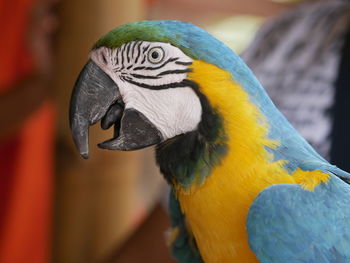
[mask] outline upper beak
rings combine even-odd
[[[106,113],[108,109],[117,99],[121,97],[118,87],[114,81],[99,67],[91,60],[89,60],[81,72],[75,84],[70,103],[70,125],[74,141],[82,157],[86,159],[89,155],[88,134],[89,127],[99,121]]]
[[[113,124],[115,125],[114,130],[114,137],[111,139],[99,144],[100,148],[115,150],[135,150],[159,143],[163,141],[162,135],[152,123],[140,112],[131,108],[123,110],[124,104],[118,86],[104,71],[90,59],[81,72],[75,84],[70,105],[70,125],[74,141],[79,151],[83,158],[87,159],[89,155],[88,136],[89,127],[102,119],[101,123],[102,129],[107,129]]]

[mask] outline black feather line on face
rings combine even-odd
[[[151,45],[149,45],[143,48],[143,53],[144,53],[148,50]]]
[[[133,78],[144,79],[158,79],[161,77],[155,76],[140,75],[138,74],[131,74],[131,76],[135,77]]]
[[[185,87],[189,87],[189,80],[186,80],[186,79],[180,82],[176,82],[162,85],[149,85],[144,83],[140,83],[130,79],[130,80],[128,79],[127,81],[132,84],[140,87],[143,88],[154,90],[158,90],[165,89],[174,88]]]
[[[141,41],[137,43],[137,54],[135,62],[135,64],[137,64],[139,59],[141,56],[141,46],[142,42]]]
[[[125,51],[124,53],[126,46],[127,45],[124,45],[121,50],[120,53],[121,51],[121,69],[124,69],[124,55]]]
[[[176,61],[175,64],[187,66],[190,65],[192,65],[192,62],[186,62]]]
[[[120,53],[119,47],[116,52],[115,59],[115,64],[118,65],[119,63],[119,51]]]
[[[138,70],[142,70],[146,68],[145,66],[140,66],[142,67],[136,67],[133,69],[134,71]]]
[[[106,66],[107,64],[108,63],[105,55],[102,51],[101,57],[102,55],[102,57],[103,62]]]
[[[132,73],[130,75],[138,79],[160,79],[162,75],[179,74],[187,73],[193,71],[190,69],[187,69],[183,70],[174,70],[166,71],[162,72],[155,76],[148,75],[144,75]],[[143,83],[138,83],[140,87],[140,85],[148,85]],[[129,66],[127,69],[128,69],[131,67]],[[164,86],[168,86],[168,85],[162,85]],[[160,87],[162,86],[158,86],[156,87]],[[171,84],[169,84],[170,87]],[[136,83],[135,85],[137,85]]]
[[[134,42],[132,42],[130,50],[130,54],[129,55],[132,60],[134,60],[136,52],[135,48],[137,43],[135,40]]]
[[[161,68],[167,64],[174,61],[178,60],[180,58],[175,57],[177,58],[170,58],[162,64],[156,67],[147,67],[144,69],[149,70],[156,70]]]
[[[130,43],[127,43],[127,48],[125,54],[127,59],[127,63],[130,63],[130,53],[132,42],[128,42]]]
[[[157,76],[160,76],[174,74],[181,74],[185,73],[192,72],[192,69],[188,68],[189,69],[179,70],[170,70],[159,73]]]

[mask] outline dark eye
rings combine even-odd
[[[164,52],[162,48],[160,47],[153,47],[155,48],[151,48],[148,53],[148,59],[151,63],[155,64],[161,62],[163,60],[164,56]]]

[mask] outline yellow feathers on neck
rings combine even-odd
[[[283,168],[284,160],[274,161],[273,156],[266,148],[276,148],[279,142],[268,139],[269,124],[256,105],[250,101],[248,93],[238,84],[234,82],[230,73],[215,66],[202,61],[193,61],[193,72],[189,73],[188,78],[198,84],[200,90],[207,98],[210,104],[222,116],[224,129],[228,139],[228,152],[219,165],[213,168],[210,176],[200,185],[195,184],[188,189],[179,187],[176,189],[177,197],[190,228],[195,238],[202,257],[205,263],[219,263],[234,262],[247,263],[258,262],[255,256],[249,247],[246,229],[246,218],[249,208],[258,194],[263,190],[271,185],[284,183],[291,184],[299,183],[306,189],[312,189],[321,182],[325,182],[329,177],[315,173],[309,173],[298,169],[292,176]],[[305,178],[312,175],[313,179]]]

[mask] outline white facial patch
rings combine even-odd
[[[192,59],[186,55],[178,48],[167,43],[149,42],[138,42],[134,41],[125,44],[114,50],[103,47],[93,51],[89,57],[110,76],[115,81],[118,86],[126,108],[131,108],[143,113],[162,134],[165,140],[181,134],[195,130],[201,120],[202,110],[199,98],[191,87],[187,87],[183,83],[187,76]]]
[[[152,90],[143,88],[129,84],[125,85],[118,85],[127,109],[128,108],[132,108],[137,110],[146,116],[162,134],[165,139],[171,138],[177,135],[192,131],[196,129],[201,119],[201,105],[198,97],[192,89],[188,87],[180,88],[173,88],[161,90]]]

